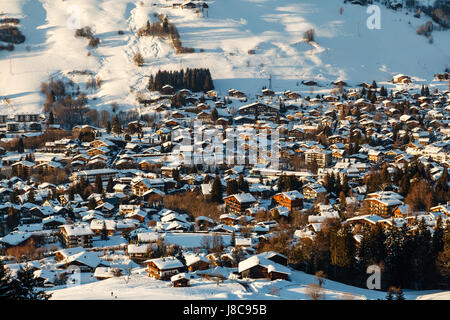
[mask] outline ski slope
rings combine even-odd
[[[293,281],[278,280],[274,281],[260,280],[249,280],[246,288],[237,281],[228,279],[218,285],[215,281],[202,279],[197,276],[190,280],[191,287],[179,288],[173,288],[170,281],[161,281],[150,278],[145,273],[144,269],[134,269],[131,275],[88,283],[67,288],[63,287],[54,288],[49,290],[52,294],[52,300],[105,300],[109,299],[128,300],[267,300],[279,299],[286,300],[310,300],[307,289],[308,284],[316,282],[313,275],[309,275],[299,271],[294,271],[291,277]],[[384,300],[386,296],[385,292],[364,289],[350,286],[329,280],[324,280],[322,300]],[[425,299],[448,299],[448,292],[428,291],[404,291],[406,300]],[[217,268],[222,270],[211,270],[213,274],[222,273],[226,276],[225,269]]]
[[[169,7],[175,1],[154,0],[0,0],[0,10],[6,16],[21,19],[19,27],[26,37],[26,42],[17,46],[13,52],[0,51],[0,106],[3,114],[42,112],[44,97],[40,93],[40,84],[50,77],[68,79],[71,71],[88,70],[103,81],[101,88],[88,93],[89,105],[98,109],[110,109],[111,103],[116,102],[123,111],[138,107],[136,96],[140,93],[148,96],[146,88],[148,76],[161,69],[175,70],[182,68],[206,67],[210,69],[217,89],[223,94],[232,87],[252,94],[269,85],[269,76],[274,90],[310,90],[297,85],[303,80],[313,80],[328,86],[332,81],[343,80],[353,84],[374,80],[378,82],[389,81],[395,73],[411,75],[416,82],[431,81],[435,73],[443,72],[450,62],[450,32],[433,32],[434,43],[430,44],[426,38],[416,34],[417,26],[429,20],[425,17],[418,19],[402,10],[397,12],[381,7],[381,30],[369,30],[366,26],[367,15],[365,7],[326,0],[219,0],[207,1],[209,8],[197,13],[193,10]],[[149,20],[154,20],[153,13],[167,15],[179,30],[183,46],[196,48],[196,53],[177,55],[167,40],[148,37],[137,37],[135,32]],[[87,39],[74,37],[75,27],[90,26],[101,42],[97,49],[89,48]],[[315,29],[316,43],[303,42],[303,33],[310,28]],[[141,67],[134,66],[133,57],[138,51],[144,56],[145,64]],[[72,79],[83,90],[87,79]],[[255,54],[249,54],[248,50],[255,50]],[[338,13],[342,6],[343,14]]]

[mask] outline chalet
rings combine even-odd
[[[98,267],[95,269],[94,276],[97,280],[104,280],[119,276],[122,274],[122,270],[118,268],[104,267]]]
[[[32,170],[35,165],[35,163],[25,160],[24,161],[20,161],[13,164],[12,165],[13,172],[17,175],[24,174],[27,176],[29,176],[30,175]]]
[[[291,211],[295,209],[301,209],[303,206],[303,195],[299,192],[295,190],[294,191],[282,192],[277,194],[273,196],[273,200],[279,205],[288,208],[290,212]]]
[[[251,115],[258,114],[271,114],[275,115],[279,113],[279,108],[274,106],[271,106],[260,102],[256,102],[251,104],[242,106],[239,109],[239,113],[242,115],[246,115],[253,114]]]
[[[314,199],[318,198],[320,194],[326,194],[327,191],[326,190],[322,185],[315,183],[310,183],[303,186],[302,191],[302,193],[305,199]]]
[[[63,243],[68,248],[81,246],[82,247],[92,247],[92,238],[94,234],[89,225],[81,223],[78,224],[64,225],[60,225],[61,232],[60,232]]]
[[[190,285],[190,281],[185,273],[181,273],[174,275],[170,278],[173,287],[189,287]]]
[[[126,253],[130,258],[132,260],[138,263],[142,262],[147,256],[148,258],[149,251],[151,250],[151,246],[148,244],[128,244],[127,246]]]
[[[235,225],[238,219],[238,218],[236,215],[232,214],[221,214],[219,218],[221,223],[227,225],[227,226],[231,226]]]
[[[238,271],[240,275],[244,278],[259,279],[259,278],[266,279],[275,280],[279,279],[288,280],[291,273],[290,269],[285,266],[275,262],[260,254],[251,257],[245,260],[240,262],[238,266]]]
[[[325,168],[329,166],[331,162],[331,156],[332,152],[328,150],[307,150],[305,153],[305,164],[308,165],[315,163],[316,163],[318,167],[323,168]]]
[[[384,158],[384,153],[382,151],[376,150],[369,150],[368,154],[369,160],[376,163],[381,162]]]
[[[160,89],[160,93],[163,95],[173,95],[175,92],[174,88],[171,85],[167,84],[165,85]]]
[[[411,83],[411,77],[402,74],[398,74],[393,77],[393,83],[400,83],[407,84]]]
[[[147,265],[146,271],[149,277],[155,278],[159,280],[166,280],[170,279],[170,277],[183,271],[185,267],[181,261],[174,257],[166,257],[151,259],[144,261]]]
[[[203,256],[196,255],[192,254],[188,255],[185,255],[186,266],[188,270],[188,271],[193,272],[199,270],[206,270],[210,268],[211,262],[209,259]]]
[[[72,177],[71,175],[70,180],[73,182],[79,182],[82,177],[85,181],[87,180],[91,183],[95,182],[97,176],[101,176],[100,177],[104,182],[109,180],[109,178],[115,178],[118,174],[118,170],[114,169],[106,168],[102,169],[84,170],[83,171],[73,172]]]
[[[164,189],[165,185],[164,180],[159,178],[150,179],[146,178],[145,179],[141,179],[133,182],[132,183],[131,187],[132,193],[138,196],[142,196],[151,189],[154,188],[161,189],[159,190]]]
[[[96,253],[86,251],[82,251],[71,255],[62,260],[55,265],[59,269],[66,269],[72,266],[78,268],[82,272],[94,272],[97,267],[106,266],[102,259],[100,259]]]
[[[236,194],[228,196],[224,198],[225,202],[225,206],[227,211],[235,213],[240,214],[244,213],[246,209],[252,206],[256,201],[256,199],[251,194],[247,193],[243,193],[239,194]]]
[[[398,206],[403,205],[402,196],[394,192],[384,191],[380,191],[382,192],[377,192],[366,195],[368,196],[364,201],[368,206],[369,213],[380,216],[386,218],[393,216],[395,210]]]
[[[108,220],[92,219],[90,223],[90,227],[94,234],[100,234],[103,232],[103,228],[105,228],[108,235],[110,236],[114,235],[115,231],[115,226],[116,224],[114,220]]]

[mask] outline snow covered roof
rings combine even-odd
[[[240,262],[238,265],[238,272],[240,273],[258,265],[265,267],[270,272],[276,271],[277,272],[287,274],[291,274],[291,270],[287,267],[280,264],[274,262],[268,259],[263,255],[259,254],[251,257],[245,260]]]
[[[248,203],[255,202],[256,200],[252,194],[248,193],[241,193],[239,194],[234,194],[227,197],[225,198],[234,197],[235,197],[236,200],[241,203]]]
[[[78,236],[93,235],[93,232],[88,224],[84,223],[76,223],[78,224],[64,225],[60,226],[66,233],[69,236]]]
[[[181,268],[184,266],[182,262],[176,258],[174,257],[165,257],[161,258],[158,258],[146,260],[143,262],[146,263],[153,262],[157,267],[158,269],[163,270]]]

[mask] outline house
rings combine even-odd
[[[236,194],[228,196],[224,198],[226,210],[229,212],[240,214],[244,213],[246,209],[252,206],[256,201],[256,199],[249,193],[242,193],[240,194]]]
[[[190,286],[190,282],[185,273],[180,273],[171,277],[172,286],[175,287],[188,287]]]
[[[273,200],[279,205],[288,208],[290,212],[291,211],[295,209],[301,209],[303,206],[303,195],[299,192],[296,190],[292,190],[294,191],[282,192],[277,194],[273,196]]]
[[[331,162],[331,156],[332,152],[328,150],[314,150],[310,149],[305,152],[305,163],[306,165],[310,165],[314,163],[316,163],[319,168],[325,168],[329,166]]]
[[[72,266],[73,267],[78,268],[82,272],[94,272],[97,267],[102,266],[106,266],[102,259],[95,253],[86,251],[83,251],[69,256],[59,262],[55,266],[59,269],[66,269]]]
[[[210,268],[211,262],[209,259],[203,256],[192,254],[184,254],[187,269],[188,267],[188,271],[193,272],[199,270],[205,270]]]
[[[174,257],[168,256],[170,257],[166,257],[151,259],[144,261],[147,265],[146,271],[149,277],[153,277],[160,280],[168,280],[172,276],[181,272],[185,267],[181,261]]]
[[[311,183],[304,185],[302,189],[302,192],[305,199],[315,199],[319,197],[319,195],[328,193],[327,192],[326,190],[322,185],[315,183]]]
[[[401,74],[398,74],[393,77],[393,82],[396,83],[400,83],[407,84],[411,83],[411,78],[412,77]]]
[[[261,279],[266,279],[275,280],[279,279],[288,280],[291,273],[289,268],[285,266],[268,259],[266,256],[260,254],[251,257],[243,261],[238,264],[238,271],[242,278]]]
[[[140,262],[141,261],[147,257],[151,248],[149,244],[128,244],[127,246],[126,253],[130,258],[132,260],[136,262]]]
[[[85,248],[92,247],[92,238],[94,234],[89,225],[84,223],[76,223],[78,224],[62,225],[60,227],[60,231],[61,239],[64,244],[67,248],[76,247],[80,246]]]
[[[85,181],[87,180],[91,183],[95,182],[96,179],[99,175],[103,182],[110,180],[108,179],[110,178],[114,178],[118,175],[119,171],[114,169],[106,168],[101,169],[85,170],[81,171],[73,172],[72,177],[71,175],[70,180],[73,182],[79,182],[82,177]]]
[[[94,276],[97,280],[105,280],[111,278],[120,276],[122,274],[122,270],[118,268],[104,267],[98,267],[95,269]]]
[[[394,213],[395,209],[399,206],[403,205],[402,196],[394,192],[390,191],[381,191],[380,192],[376,192],[366,195],[368,196],[364,201],[368,206],[369,214],[378,215],[384,218],[391,217]]]

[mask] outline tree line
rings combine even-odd
[[[153,76],[152,74],[150,77],[148,88],[151,91],[157,91],[161,90],[163,86],[167,85],[171,85],[175,90],[186,89],[190,90],[194,92],[199,92],[201,91],[206,92],[214,89],[214,86],[210,71],[206,68],[193,69],[187,68],[186,70],[174,71],[159,71]]]

